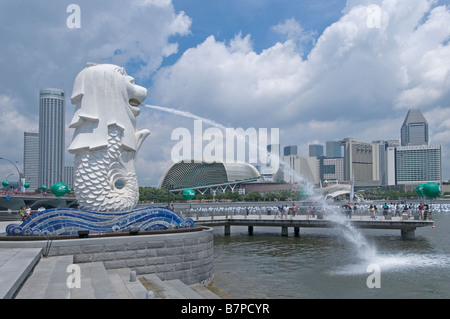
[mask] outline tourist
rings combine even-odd
[[[286,204],[283,209],[283,216],[286,220],[287,218],[288,211],[288,207]]]
[[[26,211],[24,206],[22,206],[19,211],[20,216],[20,220],[23,221],[27,218]]]
[[[351,203],[348,203],[345,208],[346,210],[347,218],[351,219],[352,215],[352,208],[350,204]]]
[[[308,218],[311,216],[312,212],[312,206],[310,205],[309,204],[307,214]]]
[[[430,213],[428,204],[425,204],[424,207],[424,220],[431,219],[431,211]]]
[[[357,205],[358,204],[354,203],[353,208],[353,216],[356,216],[357,212]]]
[[[395,207],[395,216],[401,217],[400,209],[400,205],[397,203]]]
[[[407,204],[405,204],[403,208],[403,211],[402,216],[407,216],[409,219],[409,212],[410,210]]]
[[[377,207],[378,206],[374,205],[374,214],[376,220],[377,218]]]
[[[391,202],[389,206],[389,212],[393,215],[394,215],[395,207],[394,203]]]
[[[384,218],[386,218],[388,213],[389,205],[388,207],[387,203],[384,203],[383,208],[383,214]]]
[[[419,206],[419,217],[422,221],[424,218],[424,209],[425,207],[423,203],[422,202]]]
[[[27,205],[26,212],[27,218],[30,217],[31,213],[31,209],[29,205]]]

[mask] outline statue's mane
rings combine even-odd
[[[71,153],[81,149],[96,149],[108,146],[108,126],[115,125],[119,127],[123,132],[121,143],[125,148],[132,150],[137,150],[135,134],[136,132],[136,118],[138,111],[133,110],[129,103],[133,91],[134,81],[130,81],[131,78],[127,75],[124,69],[116,65],[104,64],[99,65],[93,64],[88,64],[88,66],[78,74],[75,81],[71,98],[71,102],[76,105],[76,109],[69,127],[75,129],[73,139],[69,149]]]

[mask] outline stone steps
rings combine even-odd
[[[183,283],[179,279],[164,281],[154,274],[150,274],[141,276],[141,279],[148,290],[152,290],[154,292],[155,298],[166,299],[221,299],[221,297],[209,290],[204,286],[200,284],[191,285],[189,286]]]
[[[42,248],[6,248],[4,249],[0,249],[0,299],[13,299],[17,292],[26,280],[33,269],[41,257]]]
[[[117,299],[118,297],[116,292],[105,268],[102,262],[93,262],[89,263],[85,263],[77,264],[80,266],[81,280],[80,288],[72,288],[71,293],[71,299]]]
[[[201,284],[187,285],[177,279],[173,280],[163,281],[157,276],[153,274],[149,275],[132,276],[129,268],[113,269],[105,269],[103,262],[94,262],[73,264],[73,255],[46,257],[41,257],[41,249],[11,249],[0,249],[0,292],[3,298],[30,299],[144,299],[152,297],[160,299],[221,299],[218,295],[209,290]],[[68,266],[75,267],[74,277],[79,274],[79,288],[75,287],[69,288],[70,284],[74,285],[78,282],[70,277],[72,269]]]
[[[131,281],[130,278],[130,270],[124,268],[120,269],[112,269],[106,270],[112,283],[118,299],[147,299],[147,290],[139,280]]]
[[[66,256],[61,256],[41,258],[41,259],[32,272],[30,276],[21,288],[16,297],[16,299],[69,299],[71,296],[71,289],[67,286],[67,281],[70,274],[67,270],[69,265],[73,264],[73,256],[68,255]]]

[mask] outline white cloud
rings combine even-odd
[[[1,53],[0,66],[2,73],[0,80],[0,106],[2,111],[0,132],[2,151],[0,155],[15,161],[23,163],[23,131],[38,130],[39,102],[39,89],[45,87],[56,87],[66,90],[67,120],[73,115],[73,109],[70,104],[70,97],[75,76],[85,67],[86,62],[111,63],[125,66],[128,73],[134,75],[137,84],[147,85],[151,74],[159,68],[163,59],[177,52],[179,47],[174,37],[188,35],[192,21],[184,12],[176,12],[171,0],[108,1],[104,0],[94,1],[81,0],[76,2],[80,9],[80,28],[69,29],[65,22],[71,13],[66,12],[69,2],[50,0],[44,4],[31,1],[6,1],[1,4],[0,35],[3,44]],[[66,143],[71,140],[72,130],[66,130]],[[66,152],[66,159],[70,160],[71,156]]]
[[[237,35],[228,43],[217,41],[212,35],[197,47],[187,50],[175,64],[158,71],[152,90],[154,103],[180,108],[236,127],[280,127],[281,139],[290,140],[285,144],[300,144],[317,139],[313,135],[318,134],[323,141],[352,137],[366,141],[381,139],[399,139],[401,124],[409,108],[418,107],[427,112],[437,107],[448,108],[450,95],[450,45],[450,12],[447,6],[435,6],[435,1],[417,0],[386,0],[374,5],[372,1],[348,1],[342,17],[323,31],[307,57],[303,58],[295,43],[299,38],[310,39],[310,35],[305,33],[298,21],[290,19],[273,27],[274,30],[287,36],[287,40],[257,53],[253,48],[249,35]],[[374,9],[378,10],[379,20],[373,20]],[[444,146],[449,140],[438,138]]]
[[[303,55],[303,47],[310,43],[315,44],[315,39],[316,33],[313,31],[308,31],[304,30],[302,26],[294,18],[290,18],[284,22],[276,25],[272,27],[274,31],[287,37],[286,38],[295,42],[298,48],[299,52]]]
[[[236,125],[247,124],[249,119],[258,120],[266,125],[273,123],[273,119],[265,118],[264,114],[273,112],[272,108],[285,104],[293,94],[297,92],[302,80],[299,73],[303,62],[301,57],[297,55],[294,45],[290,40],[283,44],[278,44],[257,54],[253,50],[249,34],[243,37],[239,34],[228,43],[219,42],[212,36],[208,37],[204,42],[195,48],[188,49],[175,65],[160,70],[155,78],[155,86],[151,89],[152,95],[152,100],[166,106],[178,106],[200,114],[204,116],[213,116],[226,120],[225,126],[229,123]],[[237,113],[241,114],[238,118],[229,115]]]
[[[0,108],[1,112],[0,121],[0,156],[14,162],[18,162],[17,166],[20,170],[23,156],[24,136],[24,131],[38,132],[37,118],[28,114],[20,112],[19,109],[23,102],[20,98],[16,98],[6,95],[0,95]],[[0,178],[3,182],[4,178],[10,174],[15,174],[9,181],[13,180],[14,181],[18,180],[17,170],[8,161],[0,160]]]

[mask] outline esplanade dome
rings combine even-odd
[[[188,160],[184,160],[172,165],[163,175],[159,183],[158,187],[163,188],[177,189],[192,188],[201,188],[207,186],[214,185],[253,181],[259,179],[260,175],[256,168],[251,164],[238,162],[226,163],[214,161],[213,162]]]

